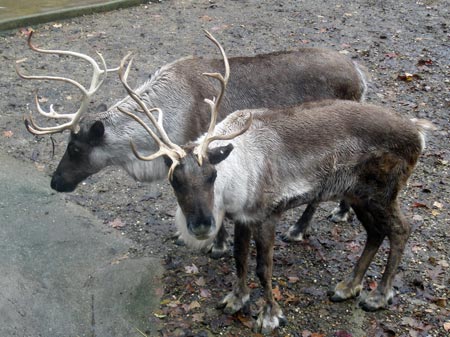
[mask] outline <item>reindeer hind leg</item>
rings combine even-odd
[[[336,223],[340,222],[344,222],[348,221],[350,212],[350,206],[348,202],[344,200],[341,200],[338,205],[332,212],[329,218],[331,221]]]
[[[287,232],[282,235],[282,240],[286,242],[293,241],[303,241],[307,236],[309,232],[311,220],[318,207],[318,203],[311,203],[307,205],[305,210],[301,216],[296,223],[289,228]]]
[[[384,226],[390,243],[390,247],[388,261],[380,283],[376,289],[374,290],[363,300],[359,304],[365,311],[374,311],[388,306],[392,301],[394,294],[392,284],[399,264],[412,228],[404,218],[400,210],[397,200],[395,200],[391,205],[383,209],[382,212],[373,212],[376,221]]]
[[[357,217],[365,228],[367,233],[367,240],[362,254],[356,264],[352,273],[345,279],[337,284],[333,290],[329,294],[331,300],[336,302],[343,301],[347,299],[357,297],[360,293],[362,289],[362,284],[364,276],[370,264],[384,239],[385,235],[383,232],[379,232],[375,226],[374,217],[366,210],[364,206],[356,205],[352,205]]]

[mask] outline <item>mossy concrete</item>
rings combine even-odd
[[[146,257],[133,259],[127,255],[133,243],[122,236],[120,232],[107,226],[85,209],[64,199],[64,195],[53,192],[49,186],[49,180],[31,164],[26,164],[6,155],[0,154],[0,336],[33,336],[58,337],[91,336],[101,337],[116,336],[127,337],[142,336],[141,331],[153,336],[157,334],[157,327],[152,319],[153,313],[159,306],[160,280],[163,270],[159,259]]]
[[[151,1],[141,0],[115,0],[111,1],[106,1],[100,4],[85,5],[66,9],[60,9],[43,13],[38,13],[31,15],[15,17],[8,19],[0,20],[0,31],[13,29],[23,27],[28,27],[34,25],[52,21],[67,19],[79,16],[102,12],[110,11],[133,6],[135,6]],[[151,2],[158,2],[160,1],[154,0]]]

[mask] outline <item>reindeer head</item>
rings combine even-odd
[[[230,73],[228,60],[222,47],[219,43],[209,32],[205,31],[206,35],[220,50],[224,60],[225,68],[225,77],[218,73],[207,73],[203,75],[219,80],[222,87],[217,99],[210,100],[206,98],[205,102],[211,106],[211,122],[207,133],[198,144],[189,144],[181,147],[171,142],[163,128],[162,122],[163,116],[162,110],[155,108],[149,110],[138,94],[131,89],[126,82],[130,67],[131,60],[125,70],[125,65],[130,55],[126,56],[122,61],[119,71],[120,78],[128,93],[139,105],[159,133],[160,137],[139,117],[132,113],[119,108],[119,110],[140,123],[160,146],[160,150],[151,156],[144,156],[138,153],[132,141],[131,146],[134,153],[140,160],[150,160],[163,156],[169,169],[168,177],[173,188],[179,205],[185,218],[188,231],[199,240],[207,239],[215,232],[216,226],[214,211],[214,185],[217,175],[216,165],[228,157],[233,148],[232,144],[213,148],[209,148],[210,143],[217,140],[230,140],[244,133],[250,126],[252,122],[251,114],[242,129],[230,134],[214,135],[218,112],[218,108],[224,94]],[[158,120],[153,116],[152,111],[158,111]]]
[[[91,57],[84,54],[71,51],[59,50],[50,50],[38,48],[31,43],[32,33],[30,34],[27,41],[30,49],[38,53],[70,56],[79,58],[90,63],[93,69],[93,73],[89,88],[72,79],[58,76],[45,76],[25,75],[19,69],[18,61],[14,64],[17,73],[21,78],[31,80],[48,80],[68,83],[79,89],[82,94],[82,98],[78,110],[73,113],[59,113],[54,110],[51,104],[48,112],[42,109],[39,103],[37,93],[35,96],[35,101],[38,112],[45,117],[59,120],[64,119],[69,121],[58,125],[49,127],[41,127],[34,120],[30,112],[29,120],[25,118],[25,125],[28,131],[35,135],[43,135],[57,133],[66,130],[70,130],[71,134],[68,146],[64,155],[59,165],[52,178],[51,187],[60,192],[68,192],[73,191],[79,182],[100,169],[91,164],[89,160],[89,156],[93,148],[101,143],[104,135],[104,125],[99,121],[94,121],[89,127],[83,128],[80,127],[80,122],[82,118],[86,113],[91,99],[101,86],[106,78],[108,72],[117,71],[119,68],[108,69],[105,61],[101,54],[97,53],[101,61],[101,66]]]

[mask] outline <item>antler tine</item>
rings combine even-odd
[[[38,135],[55,133],[64,131],[66,129],[70,129],[76,133],[79,131],[79,121],[84,113],[87,111],[89,100],[100,87],[103,83],[106,77],[108,72],[115,71],[119,68],[108,69],[105,61],[102,55],[98,53],[101,62],[101,66],[90,56],[76,52],[60,50],[48,50],[39,48],[33,45],[31,41],[32,35],[32,31],[28,37],[27,42],[30,49],[36,52],[47,54],[64,55],[72,56],[80,58],[90,63],[93,68],[93,74],[89,89],[87,89],[78,82],[72,79],[58,76],[46,76],[26,75],[20,72],[18,62],[15,63],[15,69],[19,77],[29,80],[51,80],[65,82],[73,85],[79,89],[83,96],[80,107],[75,113],[67,114],[58,114],[51,107],[50,112],[43,111],[36,100],[38,112],[45,117],[58,119],[60,118],[69,119],[70,121],[61,125],[50,127],[39,127],[33,120],[30,113],[30,123],[26,122],[27,130],[32,133]]]
[[[132,58],[125,69],[125,64],[131,56],[131,53],[128,53],[122,60],[119,69],[119,77],[126,90],[129,95],[139,106],[144,112],[150,120],[159,133],[164,144],[175,151],[179,153],[179,155],[184,156],[185,152],[176,144],[171,141],[163,127],[162,122],[162,111],[159,109],[153,109],[149,110],[146,105],[137,93],[128,85],[127,80],[133,59]],[[159,119],[157,121],[151,112],[157,110],[159,111]]]
[[[160,147],[158,151],[150,155],[146,156],[140,154],[137,149],[133,141],[130,139],[130,144],[133,152],[136,157],[141,160],[146,161],[150,161],[155,159],[161,156],[166,155],[172,160],[172,164],[169,170],[168,176],[171,181],[175,167],[180,163],[180,159],[184,156],[180,156],[179,153],[170,148],[160,140],[152,130],[148,126],[143,120],[134,114],[125,110],[118,106],[118,110],[133,119],[137,121],[152,137],[157,143]],[[157,108],[153,109],[149,110],[149,112],[154,111],[158,111],[161,116],[161,110]]]
[[[163,155],[167,155],[172,160],[172,164],[169,170],[168,176],[171,181],[174,169],[179,164],[180,160],[187,154],[181,147],[170,141],[163,127],[163,113],[161,109],[157,108],[149,109],[137,93],[128,85],[127,80],[133,59],[131,58],[126,68],[125,65],[132,53],[128,53],[121,61],[119,69],[119,77],[129,95],[139,106],[152,123],[162,138],[161,140],[157,135],[142,119],[131,112],[129,112],[118,106],[118,110],[138,122],[146,130],[159,146],[159,150],[152,155],[146,156],[139,154],[134,143],[130,140],[131,147],[134,154],[140,160],[150,161]],[[154,111],[158,111],[158,119],[156,120],[152,113]]]
[[[226,87],[228,83],[230,72],[230,68],[227,56],[222,46],[208,31],[204,30],[206,37],[212,41],[219,49],[223,59],[225,70],[224,77],[219,73],[205,73],[202,75],[217,79],[222,87],[217,99],[210,100],[205,98],[205,102],[210,106],[211,112],[211,122],[208,131],[201,144],[198,145],[195,150],[198,162],[202,166],[203,159],[206,155],[208,146],[212,141],[219,140],[229,140],[238,136],[247,131],[251,124],[253,118],[251,114],[243,129],[234,133],[226,135],[220,135],[212,136],[216,125],[218,114],[218,107],[219,107],[225,92]]]

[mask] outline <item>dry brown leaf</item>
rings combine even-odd
[[[294,284],[295,283],[299,281],[299,277],[295,276],[288,276],[288,280],[289,282]]]
[[[192,320],[195,322],[203,322],[205,313],[197,313],[192,315]]]
[[[377,287],[377,282],[373,280],[374,281],[369,282],[369,286],[370,290],[375,290]]]
[[[201,287],[201,286],[205,286],[206,283],[204,277],[200,277],[196,280],[195,281],[196,285],[197,285]]]
[[[125,226],[125,222],[124,224],[120,218],[118,218],[114,219],[111,223],[110,221],[108,225],[112,227],[113,228],[121,228]]]
[[[11,138],[13,136],[13,132],[10,130],[5,131],[3,132],[3,136],[6,138]]]
[[[251,329],[253,326],[253,322],[251,318],[243,315],[239,313],[237,316],[238,319],[242,324]]]
[[[252,289],[258,288],[258,283],[254,282],[250,282],[249,284],[249,288]]]
[[[272,292],[275,300],[277,301],[281,301],[283,298],[283,297],[280,290],[278,286],[276,286],[276,287],[272,289]]]
[[[185,266],[185,270],[187,274],[197,274],[199,272],[198,267],[194,264],[190,265],[192,266]]]
[[[202,20],[200,21],[209,22],[213,20],[213,18],[207,15],[203,15],[203,16],[198,17]]]
[[[36,168],[39,172],[43,172],[45,170],[45,166],[44,164],[34,163],[34,164]]]
[[[311,337],[325,337],[325,334],[317,333],[313,333],[312,332]]]
[[[194,301],[190,303],[189,306],[189,311],[194,309],[196,308],[200,308],[201,306],[199,302],[198,301]]]
[[[211,296],[211,294],[209,290],[204,288],[201,288],[200,291],[200,296],[204,298],[207,298]]]
[[[445,322],[443,325],[443,326],[445,330],[446,331],[450,331],[450,320],[449,322]]]

